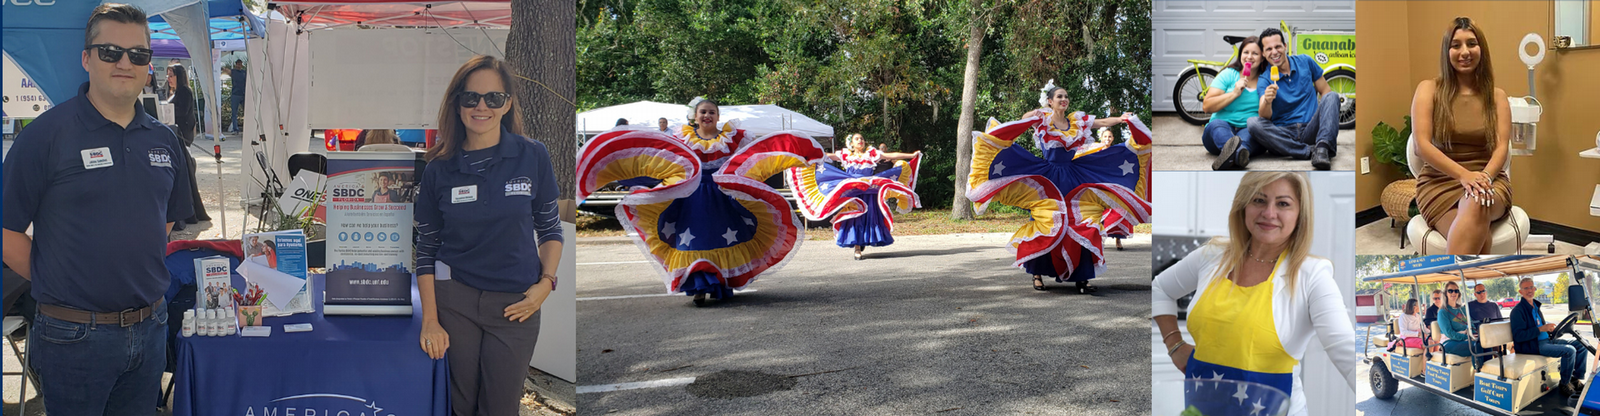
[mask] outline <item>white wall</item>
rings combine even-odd
[[[1161,195],[1153,201],[1153,233],[1159,236],[1215,237],[1227,235],[1227,214],[1236,189],[1244,174],[1240,172],[1157,171],[1153,181],[1161,186]],[[1311,254],[1329,259],[1334,263],[1335,275],[1352,322],[1354,318],[1354,227],[1355,203],[1354,174],[1350,172],[1310,172],[1309,177],[1314,195],[1313,208],[1314,233]],[[1314,341],[1296,371],[1301,374],[1311,416],[1347,416],[1352,413],[1355,396],[1319,344]],[[1162,348],[1158,342],[1153,348]]]
[[[317,129],[344,128],[373,129],[436,129],[439,106],[451,79],[464,63],[479,54],[502,57],[508,30],[457,29],[453,30],[382,29],[378,30],[310,30],[310,127]]]

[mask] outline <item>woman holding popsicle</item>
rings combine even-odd
[[[1486,254],[1490,248],[1489,224],[1507,215],[1511,204],[1510,182],[1506,171],[1511,123],[1510,108],[1506,92],[1495,87],[1487,41],[1482,31],[1470,18],[1457,17],[1445,33],[1440,54],[1440,76],[1420,83],[1415,93],[1411,113],[1416,152],[1425,162],[1418,177],[1416,201],[1421,215],[1435,229],[1445,233],[1448,254]]]
[[[1214,79],[1202,104],[1202,110],[1213,113],[1211,119],[1204,128],[1202,136],[1204,146],[1216,158],[1212,166],[1214,170],[1244,169],[1247,165],[1251,154],[1249,133],[1246,127],[1248,119],[1258,114],[1259,96],[1256,86],[1262,69],[1261,48],[1255,36],[1244,39],[1239,45],[1240,50],[1237,58]]]

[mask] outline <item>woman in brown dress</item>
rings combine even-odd
[[[1416,152],[1425,163],[1418,178],[1416,199],[1421,214],[1433,228],[1445,234],[1448,254],[1485,254],[1490,248],[1489,224],[1507,215],[1511,204],[1510,182],[1505,169],[1508,156],[1510,129],[1510,109],[1505,91],[1495,88],[1489,50],[1483,32],[1470,18],[1457,17],[1443,38],[1439,78],[1421,82],[1415,94],[1411,111]]]

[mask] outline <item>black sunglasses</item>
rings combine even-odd
[[[484,101],[490,109],[498,109],[504,107],[510,98],[510,94],[503,92],[492,92],[485,94],[481,94],[476,92],[466,91],[457,94],[456,99],[458,105],[463,108],[476,108],[479,104],[480,100]]]
[[[147,65],[151,62],[153,51],[147,48],[124,48],[116,45],[106,44],[96,44],[85,47],[85,50],[94,49],[98,50],[98,57],[101,61],[109,63],[116,63],[121,60],[125,52],[128,56],[129,62],[134,65]]]
[[[1452,293],[1457,294],[1461,293],[1459,290],[1455,289],[1450,289],[1445,291],[1448,293]]]

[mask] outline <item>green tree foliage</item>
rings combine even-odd
[[[838,137],[859,131],[872,143],[887,143],[891,151],[924,150],[924,171],[917,190],[926,206],[935,209],[951,200],[954,178],[956,132],[967,46],[974,5],[970,0],[581,0],[577,7],[577,74],[579,111],[642,100],[685,103],[697,95],[713,98],[726,105],[777,104],[833,126]],[[1070,90],[1074,109],[1104,116],[1128,111],[1150,120],[1150,3],[1146,0],[982,2],[990,22],[985,38],[976,110],[978,119],[1012,120],[1037,107],[1038,89],[1049,79]]]
[[[1563,304],[1567,303],[1567,292],[1566,288],[1571,284],[1571,280],[1567,272],[1561,272],[1557,278],[1553,287],[1553,291],[1551,299],[1552,303],[1559,304]]]

